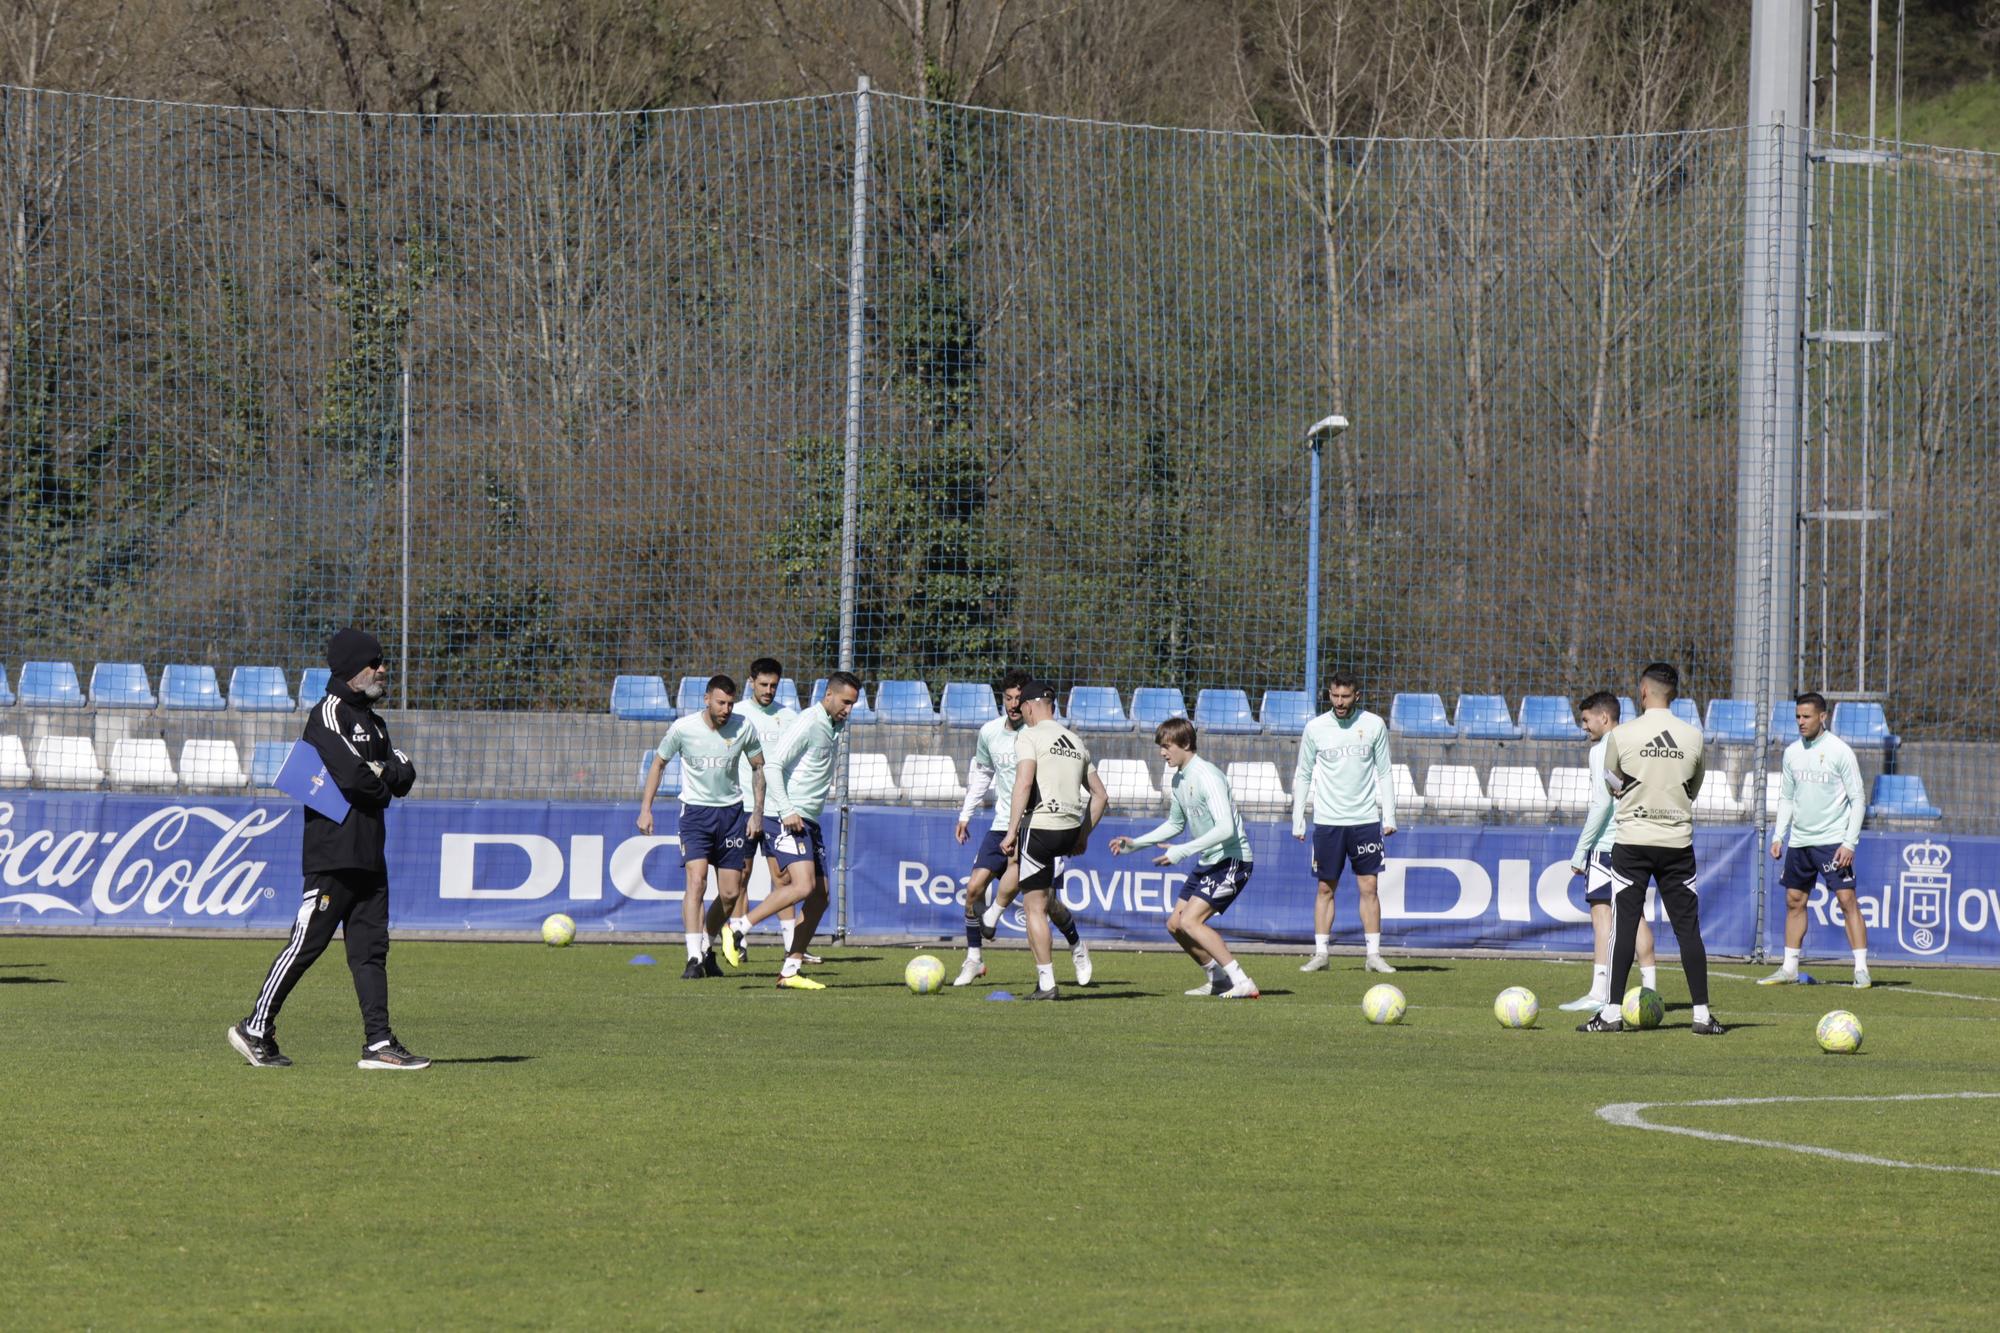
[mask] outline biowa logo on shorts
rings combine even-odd
[[[19,904],[42,914],[61,912],[83,915],[76,892],[67,896],[50,890],[76,890],[87,881],[89,905],[98,917],[117,916],[136,909],[145,916],[175,914],[240,917],[271,891],[264,883],[268,863],[250,857],[253,842],[282,824],[290,812],[253,809],[239,819],[205,806],[165,805],[149,812],[126,831],[75,830],[60,836],[46,829],[16,831],[14,805],[0,801],[0,891],[0,904]],[[193,852],[193,830],[210,829],[219,835],[199,857]],[[187,854],[169,859],[163,855],[181,849],[185,838],[190,845]]]
[[[1937,954],[1947,949],[1950,937],[1952,884],[1947,869],[1952,857],[1950,847],[1927,841],[1904,846],[1901,854],[1906,868],[1899,876],[1897,888],[1901,906],[1897,914],[1897,940],[1907,952],[1923,955]]]

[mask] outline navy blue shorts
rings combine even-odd
[[[1315,877],[1322,882],[1338,885],[1345,865],[1351,865],[1356,876],[1374,876],[1379,874],[1384,864],[1382,827],[1379,821],[1366,824],[1342,826],[1313,825],[1312,855]]]
[[[1588,904],[1611,904],[1613,900],[1613,884],[1609,852],[1593,852],[1588,861],[1586,871],[1586,889],[1584,901]]]
[[[977,850],[973,866],[974,871],[984,870],[997,879],[1004,874],[1009,864],[1008,858],[999,850],[1005,837],[1005,829],[992,827],[982,838]]]
[[[824,878],[826,874],[825,852],[821,827],[815,820],[803,820],[802,832],[795,833],[781,823],[776,826],[775,831],[766,835],[770,850],[769,854],[780,868],[788,872],[792,865],[810,860],[817,876]]]
[[[1837,868],[1832,860],[1839,848],[1838,844],[1804,847],[1788,846],[1780,883],[1788,890],[1809,891],[1816,881],[1823,881],[1829,889],[1838,892],[1855,890],[1856,882],[1853,867]]]
[[[1179,895],[1181,900],[1198,898],[1210,904],[1216,916],[1225,912],[1249,881],[1253,868],[1250,864],[1230,857],[1208,867],[1199,868],[1189,875]]]
[[[679,834],[683,866],[696,861],[705,861],[715,870],[741,871],[746,863],[746,831],[748,814],[740,804],[722,807],[684,805],[680,815]]]

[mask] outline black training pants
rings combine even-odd
[[[1704,1005],[1708,1002],[1707,958],[1700,930],[1695,858],[1691,847],[1614,846],[1610,854],[1617,930],[1612,961],[1610,1003],[1619,1003],[1625,992],[1636,950],[1636,938],[1649,882],[1658,884],[1660,901],[1674,928],[1693,1004]]]
[[[362,1015],[366,1044],[390,1038],[386,960],[389,948],[387,875],[380,871],[346,870],[305,874],[302,900],[290,937],[269,972],[245,1028],[257,1036],[270,1034],[288,994],[330,943],[335,927],[343,927],[347,957]]]

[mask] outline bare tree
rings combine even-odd
[[[760,20],[765,34],[784,54],[801,81],[832,89],[887,58],[904,68],[908,91],[919,98],[978,102],[992,79],[1006,69],[1025,33],[1075,8],[1077,0],[837,0],[760,0]]]

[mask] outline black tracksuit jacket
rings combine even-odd
[[[302,839],[302,873],[356,870],[386,873],[384,813],[393,800],[407,795],[415,782],[415,768],[406,755],[393,747],[385,724],[366,699],[343,682],[335,680],[328,685],[328,694],[313,707],[304,729],[304,739],[315,748],[333,780],[352,807],[346,818],[338,823],[306,807]],[[371,762],[382,765],[380,777],[368,766]]]

